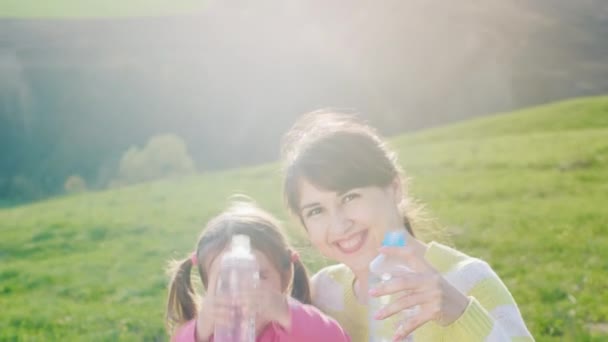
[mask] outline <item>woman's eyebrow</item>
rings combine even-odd
[[[336,193],[338,197],[340,197],[353,190],[354,189],[349,189],[345,190],[339,191]]]
[[[318,206],[321,204],[318,202],[312,202],[314,203],[309,203],[302,206],[300,206],[300,211],[302,211],[308,208],[312,208],[313,207]]]

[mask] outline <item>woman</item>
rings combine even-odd
[[[395,294],[397,299],[373,315],[378,319],[387,318],[405,309],[420,305],[418,314],[395,331],[395,339],[413,334],[416,341],[533,341],[514,300],[507,288],[486,262],[476,259],[436,242],[426,243],[416,239],[415,232],[419,221],[417,205],[408,196],[396,156],[372,128],[351,116],[333,113],[316,112],[303,116],[287,134],[282,148],[285,174],[284,195],[291,212],[297,216],[307,232],[313,245],[326,257],[340,263],[320,270],[312,279],[313,304],[336,319],[346,330],[354,341],[368,341],[367,329],[368,315],[366,305],[368,296]],[[400,259],[416,272],[410,275],[396,278],[376,288],[369,289],[367,285],[369,263],[381,252]],[[407,246],[402,248],[380,248],[384,232],[396,229],[406,230]]]

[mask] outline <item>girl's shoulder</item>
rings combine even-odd
[[[177,328],[173,335],[171,339],[172,342],[196,342],[196,319],[191,319],[193,320],[188,321],[182,325]]]
[[[295,299],[291,298],[289,300],[289,308],[292,315],[295,314],[296,317],[304,315],[308,317],[313,316],[318,316],[322,318],[327,317],[323,312],[313,305],[309,304],[304,304]]]
[[[295,300],[290,301],[291,323],[289,334],[289,341],[317,341],[321,340],[336,341],[351,341],[347,334],[335,319],[327,315],[313,305],[303,304]]]

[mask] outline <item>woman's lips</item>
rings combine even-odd
[[[353,235],[346,239],[339,240],[334,243],[342,253],[349,254],[355,253],[362,247],[366,240],[368,236],[368,230],[365,230]]]

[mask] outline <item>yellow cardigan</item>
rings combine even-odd
[[[450,325],[443,327],[434,322],[427,322],[413,333],[414,341],[441,341],[464,342],[487,341],[534,341],[523,320],[514,299],[504,284],[486,262],[473,258],[446,246],[431,242],[424,258],[434,267],[455,287],[470,298],[469,304],[462,316]],[[313,304],[338,321],[351,337],[353,342],[369,341],[367,322],[368,318],[367,307],[358,302],[353,291],[354,275],[350,269],[342,264],[324,267],[313,278]]]

